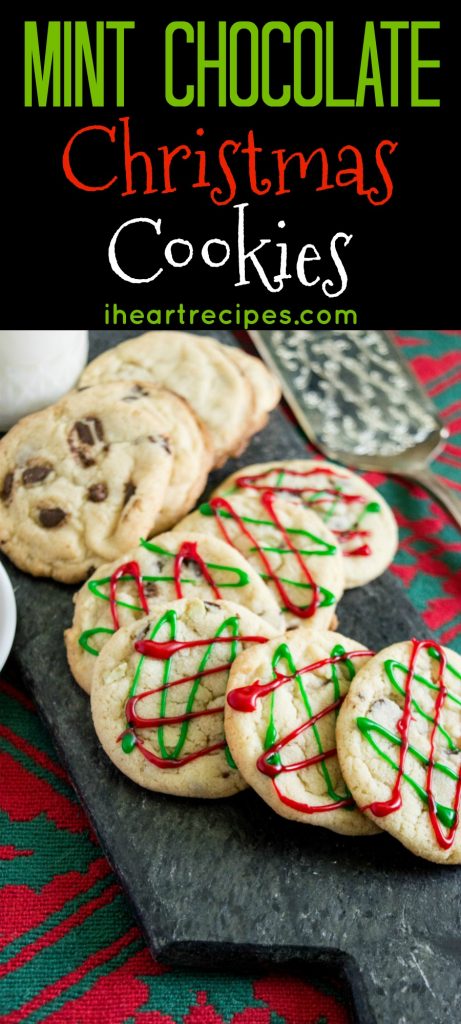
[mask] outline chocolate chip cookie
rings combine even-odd
[[[34,575],[47,576],[66,582],[80,582],[100,563],[114,558],[152,532],[169,484],[174,463],[166,417],[155,408],[152,386],[133,400],[130,386],[123,381],[70,393],[57,403],[20,421],[0,442],[0,547],[19,568]]]

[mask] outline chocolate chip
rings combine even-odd
[[[195,560],[189,558],[185,558],[183,562],[183,566],[188,572],[192,572],[196,577],[200,577],[202,575],[202,571],[200,567]]]
[[[91,486],[88,491],[88,499],[93,502],[98,503],[103,501],[107,499],[108,494],[108,490],[107,485],[103,482],[99,482]]]
[[[124,500],[123,505],[126,505],[127,503],[136,492],[136,488],[132,481],[128,481],[125,483],[124,494]]]
[[[49,465],[42,464],[32,466],[25,469],[22,475],[22,480],[25,486],[29,486],[42,481],[48,476],[52,469]]]
[[[101,421],[96,417],[87,417],[83,420],[80,420],[75,422],[69,434],[68,440],[69,446],[72,452],[86,468],[95,464],[95,460],[92,453],[88,452],[86,449],[94,447],[98,441],[101,442],[104,438],[104,433]]]
[[[0,497],[5,502],[10,498],[13,487],[14,479],[14,473],[9,471],[4,478],[1,492]]]
[[[85,444],[90,445],[94,445],[94,440],[93,435],[91,429],[89,425],[83,421],[77,421],[74,426],[75,431],[80,441]]]
[[[157,443],[168,453],[171,454],[171,448],[169,443],[169,439],[162,435],[160,435],[157,437],[150,436],[149,438],[152,442]]]
[[[95,444],[96,440],[102,440],[104,436],[103,429],[101,422],[97,417],[89,417],[84,420],[76,421],[73,429],[82,443],[91,446]]]
[[[151,581],[143,584],[144,592],[147,597],[154,597],[158,595],[159,591],[159,587],[155,582]]]
[[[225,772],[221,772],[221,777],[224,779],[229,778],[230,774],[230,772],[226,771]]]
[[[380,698],[375,700],[371,706],[370,711],[380,711],[385,710],[390,707],[395,707],[394,702],[389,700],[388,698]]]
[[[150,396],[150,392],[137,383],[132,388],[129,394],[123,397],[122,401],[133,401],[137,400],[141,397],[146,397]]]
[[[58,507],[53,508],[43,508],[39,510],[39,520],[41,525],[46,528],[53,528],[61,525],[68,515],[64,510]]]

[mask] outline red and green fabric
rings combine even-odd
[[[4,680],[0,688],[0,851],[2,887],[0,893],[0,1020],[6,1024],[40,1024],[200,1024],[346,1024],[348,1018],[344,993],[336,988],[333,979],[320,982],[266,975],[252,978],[168,970],[155,963],[146,948],[131,912],[54,752],[52,744],[19,680]],[[430,634],[461,652],[461,534],[449,517],[423,489],[373,473],[367,478],[380,489],[398,515],[401,545],[392,570],[402,581]],[[399,343],[451,430],[450,440],[436,464],[437,471],[461,493],[461,331],[401,333]]]

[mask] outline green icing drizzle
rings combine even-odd
[[[129,754],[133,751],[136,746],[136,739],[134,735],[130,732],[124,735],[122,739],[121,744],[122,749],[125,754]]]
[[[176,760],[181,753],[187,738],[190,722],[185,720],[181,725],[179,736],[174,749],[168,750],[166,745],[163,725],[158,726],[158,741],[162,758],[166,760]],[[197,676],[192,683],[184,713],[189,714],[193,709],[198,689],[202,681],[201,674],[206,669],[213,647],[212,641],[205,650],[197,671]],[[167,624],[169,628],[169,640],[176,640],[177,628],[177,612],[170,608],[156,623],[149,637],[150,640],[155,640],[162,626]],[[171,673],[172,657],[165,661],[161,685],[166,687],[160,694],[160,710],[159,717],[167,718],[168,688]],[[239,626],[238,616],[230,616],[221,625],[214,637],[219,637],[228,629],[231,635],[238,638]],[[143,667],[145,656],[141,654],[129,692],[128,699],[135,696]],[[131,733],[127,733],[122,740],[122,748],[125,753],[130,753],[136,745],[136,739]],[[237,654],[237,640],[229,642],[229,662],[233,662]],[[236,765],[227,746],[224,749],[227,762],[231,768],[236,770]]]
[[[437,729],[445,738],[451,750],[458,750],[458,746],[453,740],[445,729],[438,722],[436,723],[434,717],[426,712],[421,707],[415,698],[412,698],[411,705],[418,714],[433,725],[435,724]],[[400,695],[405,696],[405,688],[400,685],[395,678],[394,671],[397,669],[408,675],[408,667],[398,662],[388,659],[384,664],[384,668],[387,676],[392,686]],[[438,687],[433,682],[416,673],[414,673],[414,680],[429,689],[438,692]],[[449,699],[461,708],[461,700],[451,691],[447,689],[447,699]],[[455,675],[460,678],[456,670],[452,669]],[[450,669],[449,664],[446,668]]]
[[[297,668],[289,647],[287,643],[282,643],[275,650],[272,661],[272,668],[275,676],[281,662],[285,662],[288,669],[287,673],[295,678],[308,718],[312,718],[313,714],[308,695],[304,686],[302,676],[297,672]],[[269,721],[265,738],[265,750],[269,749],[277,740],[278,736],[275,720],[275,703],[276,691],[272,691],[271,696]],[[350,793],[346,786],[344,794],[338,794],[334,788],[326,761],[322,761],[320,766],[330,799],[334,802],[341,802],[350,797]],[[335,702],[340,698],[340,687],[337,665],[332,665],[332,681],[334,690]],[[319,754],[324,752],[319,730],[315,722],[312,727]],[[331,650],[330,658],[340,657],[346,653],[344,648],[338,644]],[[355,669],[351,659],[347,659],[342,662],[346,667],[351,681],[355,674]],[[281,759],[279,753],[269,759],[269,763],[279,764]],[[353,809],[353,805],[347,809]]]
[[[356,720],[359,730],[379,756],[396,771],[398,771],[398,764],[378,746],[371,734],[375,732],[400,748],[403,740],[378,723],[365,717],[360,717]],[[456,820],[457,814],[455,810],[435,802],[437,816],[443,825],[451,828]],[[426,792],[408,773],[404,772],[403,777],[416,793],[424,804],[428,805],[428,797]],[[454,770],[440,762],[434,762],[433,768],[457,782],[459,776]],[[429,759],[410,744],[407,751],[412,754],[418,762],[425,767],[429,767]]]
[[[396,771],[400,770],[398,764],[382,750],[373,738],[373,732],[386,739],[396,746],[401,747],[402,739],[378,723],[366,717],[359,717],[356,721],[359,730],[379,756]],[[416,699],[411,697],[411,705],[416,714],[433,725],[444,738],[450,750],[456,753],[460,748],[447,731],[433,716],[425,711]],[[394,678],[396,670],[408,676],[409,667],[392,659],[384,661],[384,669],[391,686],[404,698],[407,690]],[[455,825],[457,818],[457,811],[434,801],[437,816],[441,823],[450,829]],[[429,804],[428,793],[408,773],[403,772],[402,776],[413,789],[425,805]],[[460,774],[448,766],[434,760],[432,768],[457,783]],[[414,681],[432,691],[438,692],[439,687],[429,679],[415,672],[413,677]],[[430,763],[428,758],[413,746],[409,744],[408,751],[421,765],[427,768]],[[461,699],[446,686],[445,699],[461,708]],[[456,679],[461,681],[461,674],[447,662],[446,668]],[[431,646],[427,652],[435,659],[440,661],[440,654]]]
[[[234,760],[230,751],[229,747],[226,745],[224,749],[224,752],[226,760],[230,768],[237,770],[237,766]]]
[[[284,527],[286,534],[305,537],[314,544],[314,548],[304,549],[298,549],[299,554],[303,556],[319,555],[326,556],[334,554],[337,550],[336,545],[328,543],[309,531],[300,528]],[[274,528],[274,523],[270,520],[259,519],[243,515],[240,515],[241,522],[252,525]],[[205,516],[216,516],[216,512],[209,503],[202,503],[199,507],[199,512]],[[272,552],[282,554],[292,554],[289,548],[264,546],[260,549],[266,552]],[[219,516],[226,519],[233,519],[231,513],[224,509],[219,509]],[[257,550],[256,546],[253,550]]]
[[[216,571],[230,574],[230,579],[226,582],[219,582],[219,589],[240,588],[249,585],[249,577],[246,571],[236,567],[209,562],[205,562],[206,566],[211,572]],[[104,627],[97,627],[81,632],[78,643],[89,655],[98,656],[99,651],[89,643],[91,637],[101,634],[112,634],[115,630]],[[111,576],[88,581],[88,588],[92,595],[100,600],[110,603],[110,595],[101,588],[110,586]],[[151,552],[172,560],[176,557],[176,553],[172,553],[151,541],[141,539],[140,545]],[[142,577],[142,583],[174,583],[176,578],[172,575],[147,575]],[[134,613],[141,612],[145,613],[141,606],[117,597],[114,603],[117,606],[125,608]],[[181,578],[181,583],[192,587],[203,584],[203,581],[196,577],[192,578]],[[134,578],[129,575],[120,576],[119,582],[126,582]]]
[[[99,656],[99,651],[95,648],[91,646],[89,642],[90,638],[98,634],[104,633],[105,634],[113,634],[115,630],[103,627],[97,627],[83,631],[79,638],[79,645],[88,653],[95,656]]]

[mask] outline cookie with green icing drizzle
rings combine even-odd
[[[430,639],[414,639],[392,645],[379,653],[357,674],[339,716],[337,731],[339,757],[343,773],[352,793],[366,815],[398,839],[415,854],[442,864],[461,864],[461,656]]]
[[[276,633],[271,625],[244,607],[225,601],[205,601],[199,598],[186,599],[157,606],[147,617],[127,628],[121,628],[109,640],[97,661],[91,696],[91,708],[96,732],[107,754],[119,769],[135,782],[149,789],[174,795],[207,798],[231,796],[246,785],[228,749],[224,733],[224,699],[231,664],[239,654],[255,644],[264,643]]]
[[[232,755],[246,781],[279,815],[307,824],[319,825],[346,835],[367,835],[377,830],[357,808],[341,774],[336,751],[336,723],[340,707],[359,668],[369,660],[371,653],[360,644],[337,633],[302,627],[240,655],[235,661],[230,672],[225,711],[225,731]]]
[[[345,587],[350,588],[365,584],[380,575],[392,561],[398,546],[398,532],[394,515],[383,497],[366,481],[346,468],[322,459],[271,462],[247,466],[235,472],[222,483],[213,494],[227,497],[238,494],[259,494],[268,489],[283,499],[301,502],[322,519],[334,535],[342,550],[345,560]]]
[[[259,575],[239,553],[220,539],[190,532],[169,532],[143,542],[114,562],[101,566],[76,594],[73,624],[65,633],[66,650],[72,673],[81,687],[89,694],[99,653],[117,628],[130,625],[160,603],[195,596],[211,599],[228,599],[246,607],[282,631],[283,621],[277,602]]]
[[[180,522],[175,529],[180,530],[188,529],[219,537],[235,547],[249,562],[265,582],[278,602],[287,629],[309,620],[323,630],[330,625],[336,605],[343,592],[344,584],[343,558],[336,540],[324,523],[301,503],[286,500],[269,489],[257,494],[238,493],[226,496],[216,495]]]

